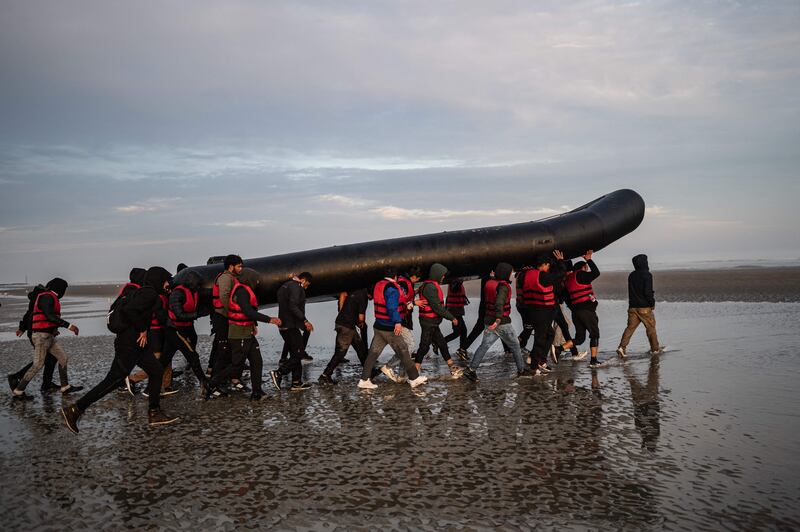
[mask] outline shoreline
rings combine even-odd
[[[715,270],[695,270],[683,269],[653,271],[656,302],[719,302],[730,301],[767,302],[800,302],[800,266],[782,267],[738,267]],[[598,299],[627,300],[627,277],[630,271],[603,271],[600,263],[601,275],[594,284]],[[93,283],[77,283],[69,287],[66,297],[99,297],[114,298],[124,282],[113,283],[97,282]],[[0,302],[4,298],[12,300],[25,296],[32,287],[18,284],[0,284]],[[468,295],[475,303],[479,298],[479,281],[473,280],[465,283]]]

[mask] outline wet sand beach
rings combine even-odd
[[[77,398],[39,394],[40,376],[28,388],[36,400],[25,403],[12,402],[9,391],[0,396],[0,504],[6,530],[143,529],[274,529],[297,530],[406,529],[509,529],[790,530],[800,528],[800,428],[796,387],[800,372],[796,324],[800,318],[796,281],[787,284],[785,272],[772,273],[759,293],[777,296],[753,302],[754,292],[733,287],[691,291],[693,298],[668,293],[668,276],[656,271],[659,337],[671,348],[659,357],[647,355],[644,331],[636,331],[627,361],[617,361],[613,352],[624,326],[626,302],[600,296],[601,357],[610,363],[591,372],[585,362],[563,361],[552,375],[536,380],[514,380],[514,362],[495,350],[479,369],[480,383],[449,380],[444,362],[430,353],[423,371],[438,378],[417,390],[383,381],[373,393],[356,389],[359,367],[355,353],[336,375],[338,386],[293,393],[264,384],[270,398],[256,404],[241,396],[202,402],[190,371],[175,380],[181,393],[163,399],[164,409],[182,416],[178,425],[148,429],[146,399],[114,393],[92,407],[81,420],[78,436],[67,431],[57,409]],[[101,380],[112,357],[112,338],[101,329],[106,299],[67,295],[64,313],[90,335],[59,337],[70,356],[71,381],[90,386]],[[0,369],[6,374],[31,360],[28,340],[11,338],[24,300],[3,298],[0,313]],[[334,305],[322,303],[309,306],[309,316],[319,329],[311,336],[306,378],[315,381],[332,353]],[[266,371],[276,366],[280,345],[275,327],[259,330]],[[200,354],[205,362],[209,349],[207,318],[200,321]],[[467,324],[472,326],[476,309],[468,306]],[[784,290],[791,302],[774,302]],[[175,367],[183,370],[184,360],[177,354]]]

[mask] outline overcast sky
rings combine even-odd
[[[620,264],[637,251],[649,253],[656,262],[800,257],[800,178],[800,2],[560,2],[496,1],[346,2],[172,1],[168,2],[0,0],[0,282],[45,280],[57,274],[72,280],[124,279],[131,266],[202,264],[208,256],[232,252],[251,257],[382,238],[526,221],[561,212],[619,188],[633,188],[643,196],[649,209],[641,228],[595,257],[599,263]]]

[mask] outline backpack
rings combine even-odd
[[[124,308],[130,300],[132,295],[135,291],[126,294],[120,294],[111,305],[107,317],[107,327],[109,331],[115,334],[119,334],[132,325],[124,318]]]

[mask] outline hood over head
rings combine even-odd
[[[649,271],[648,259],[647,255],[643,254],[639,254],[632,258],[632,264],[636,270],[645,271]]]
[[[196,292],[200,287],[202,283],[202,278],[197,272],[193,270],[189,270],[183,277],[183,282],[179,283],[191,290]]]
[[[155,266],[148,269],[144,277],[144,285],[155,288],[157,292],[162,293],[164,292],[163,286],[165,282],[171,281],[172,277],[170,273],[164,268],[159,266]]]
[[[495,278],[501,281],[509,281],[513,269],[512,265],[504,262],[500,262],[502,263],[498,263],[495,269]]]
[[[243,268],[237,279],[241,283],[246,285],[252,289],[255,290],[258,285],[260,281],[260,276],[258,272],[251,268]]]
[[[180,273],[180,272],[188,267],[186,264],[181,262],[181,263],[178,264],[176,269],[176,273]]]
[[[441,282],[441,281],[447,272],[447,268],[443,265],[439,263],[435,263],[430,267],[428,279],[434,281]]]
[[[47,282],[46,289],[55,292],[59,299],[63,297],[69,284],[63,279],[59,278],[55,278]]]
[[[129,281],[140,286],[144,285],[144,277],[146,273],[146,269],[135,267],[130,270],[129,276]]]

